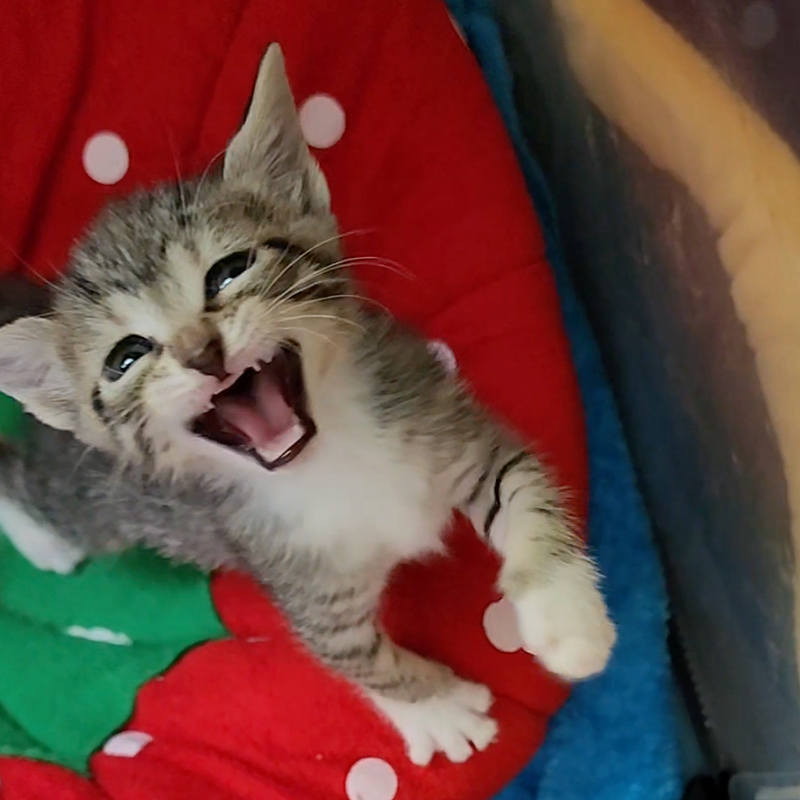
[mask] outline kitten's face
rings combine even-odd
[[[107,209],[75,253],[57,294],[52,318],[27,318],[0,330],[0,389],[17,397],[46,423],[74,430],[81,439],[125,458],[178,470],[215,459],[232,467],[244,463],[275,470],[297,457],[317,433],[309,393],[318,385],[330,351],[347,335],[351,303],[324,180],[302,141],[279,52],[272,47],[263,60],[247,121],[226,152],[223,176],[136,195]]]
[[[136,458],[149,457],[168,464],[219,450],[219,444],[246,454],[270,469],[279,466],[298,454],[315,434],[315,423],[309,412],[305,371],[319,367],[325,343],[343,335],[336,322],[346,314],[348,285],[337,263],[341,257],[330,217],[292,211],[243,189],[231,189],[224,181],[172,187],[135,197],[109,211],[77,253],[56,301],[56,314],[65,337],[63,353],[78,391],[83,437]]]

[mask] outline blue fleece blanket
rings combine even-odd
[[[480,63],[515,146],[532,198],[544,226],[550,261],[556,273],[563,311],[583,398],[588,430],[590,470],[590,540],[606,579],[605,589],[611,613],[619,628],[619,642],[607,673],[575,688],[568,702],[554,720],[542,749],[524,771],[494,800],[674,800],[681,794],[681,769],[673,704],[673,687],[666,642],[667,602],[663,576],[613,398],[596,343],[577,294],[561,248],[552,201],[544,177],[526,145],[513,102],[512,80],[497,26],[485,0],[448,0],[448,5]]]

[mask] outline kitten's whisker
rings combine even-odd
[[[33,267],[9,244],[7,240],[3,239],[0,242],[2,246],[12,258],[14,262],[20,264],[33,272]]]
[[[398,262],[387,258],[376,256],[356,256],[354,257],[348,257],[336,262],[332,266],[338,267],[358,264],[359,265],[375,266],[383,268],[409,280],[416,280],[417,276]]]
[[[341,239],[346,234],[336,234],[321,241],[312,246],[305,251],[294,258],[287,266],[288,269],[293,266],[301,260],[320,247],[337,239]],[[336,265],[341,265],[345,263],[353,263],[350,259],[345,258],[333,263]],[[387,259],[386,263],[391,264],[401,269],[402,265]],[[353,257],[355,260],[377,258],[370,256]],[[354,230],[348,233],[353,235],[365,232],[367,231]]]
[[[301,322],[305,320],[319,319],[332,320],[338,323],[345,323],[363,332],[365,330],[364,326],[357,322],[344,317],[331,314],[303,314],[290,317],[283,317],[279,320],[283,323],[286,322]]]
[[[352,299],[368,305],[373,305],[381,309],[389,316],[393,316],[391,310],[381,302],[369,297],[355,293],[340,293],[342,294],[328,295],[325,296],[324,300],[345,299]]]
[[[176,145],[171,128],[167,127],[167,136],[177,178],[176,185],[178,190],[182,213],[185,217],[187,214],[187,209],[184,190],[184,186],[180,168],[179,159]]]
[[[1,241],[2,245],[15,261],[22,266],[47,286],[53,288],[57,288],[56,282],[46,278],[29,262],[22,258],[19,253],[12,248],[6,241]],[[50,266],[54,266],[51,261]]]
[[[385,268],[407,278],[414,277],[409,273],[405,273],[392,269],[398,262],[381,263],[376,257],[368,256],[362,256],[343,259],[302,276],[296,283],[289,287],[276,297],[276,302],[291,297],[310,283],[323,282],[318,280],[327,274],[339,271],[341,267],[356,263],[367,263]],[[281,273],[263,289],[265,295],[283,273]]]
[[[324,340],[325,341],[337,349],[341,349],[341,345],[323,333],[312,329],[304,328],[302,329],[296,326],[287,326],[286,330],[290,333],[294,331],[305,334],[310,334]],[[299,347],[295,349],[299,352]]]
[[[199,195],[210,172],[216,161],[227,152],[227,146],[222,149],[213,156],[203,171],[198,182],[196,192],[196,196]]]
[[[301,260],[306,257],[318,248],[338,239],[340,240],[346,237],[356,235],[363,235],[373,231],[373,229],[354,229],[349,231],[335,234],[318,242],[298,255],[289,263],[284,268],[280,273],[271,280],[265,290],[268,291],[287,271]],[[336,265],[327,265],[334,269]]]
[[[285,301],[292,301],[293,297],[303,291],[309,282],[323,284],[323,281],[314,280],[328,272],[336,271],[331,267],[313,275],[306,276],[297,283],[283,292],[273,300],[275,304]],[[355,293],[339,293],[332,295],[327,295],[318,302],[337,299],[352,299],[366,304],[370,304],[379,307],[392,317],[391,310],[379,301],[361,294]],[[335,285],[339,283],[338,281],[328,281],[331,285]],[[276,306],[271,306],[271,310]]]
[[[323,283],[327,281],[318,280],[325,275],[332,272],[336,272],[338,268],[330,266],[316,272],[305,275],[274,298],[271,299],[276,303],[290,298],[303,290],[310,283]],[[268,291],[272,284],[264,289],[264,295],[268,295]],[[332,280],[326,282],[335,283]]]
[[[331,242],[341,238],[341,234],[336,234],[322,240],[314,245],[310,247],[294,258],[287,264],[283,268],[269,283],[264,290],[265,293],[269,291],[292,267],[298,263],[315,250]]]
[[[77,458],[72,470],[69,480],[71,484],[76,475],[79,468],[87,456],[97,449],[90,445],[85,445],[81,442],[83,449],[79,457]]]
[[[221,202],[215,203],[212,210],[212,214],[218,210],[233,207],[242,207],[246,205],[246,201],[241,198],[237,198]],[[242,245],[243,248],[249,247],[252,244],[243,240]]]
[[[364,235],[377,232],[377,228],[363,228],[359,229],[352,229],[348,231],[341,232],[337,235],[340,239],[356,235]]]
[[[340,271],[342,267],[346,267],[355,264],[362,264],[384,268],[408,279],[414,279],[415,277],[411,272],[403,272],[395,268],[396,262],[383,262],[376,257],[370,256],[360,256],[347,258],[334,262],[303,277],[301,280],[308,281],[312,281],[316,278],[320,277],[331,272]]]

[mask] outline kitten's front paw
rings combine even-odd
[[[426,766],[436,752],[441,752],[453,763],[463,763],[473,754],[473,748],[480,751],[485,750],[496,738],[498,730],[497,722],[487,714],[494,700],[490,690],[483,685],[457,680],[445,693],[418,701],[405,701],[386,698],[375,693],[370,693],[371,698],[378,708],[391,722],[405,741],[408,757],[415,765]]]
[[[564,566],[548,583],[529,589],[514,601],[521,636],[526,650],[536,656],[547,669],[566,680],[574,681],[590,677],[602,671],[606,666],[616,639],[615,627],[609,618],[606,606],[588,563],[580,562],[576,565]]]

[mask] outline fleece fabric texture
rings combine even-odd
[[[7,8],[0,50],[0,239],[3,265],[49,278],[63,266],[71,242],[107,200],[142,185],[211,169],[243,117],[260,57],[271,40],[282,43],[305,132],[328,178],[349,255],[362,290],[426,334],[452,360],[480,398],[533,442],[571,493],[577,518],[585,519],[587,499],[585,435],[580,400],[545,242],[506,132],[478,66],[439,0],[395,0],[391,3],[313,0],[141,0],[135,8],[93,0],[67,0],[41,15],[32,1]],[[191,575],[176,596],[155,595],[169,631],[136,630],[124,606],[135,607],[139,584],[98,588],[103,571],[91,564],[72,577],[45,576],[52,588],[14,594],[17,612],[52,631],[50,648],[14,666],[15,685],[0,685],[0,701],[17,725],[5,733],[17,740],[20,726],[60,763],[0,757],[0,787],[4,800],[102,798],[118,800],[487,800],[518,774],[542,742],[549,720],[568,692],[520,649],[508,653],[509,621],[494,587],[498,561],[462,520],[450,537],[450,555],[400,569],[388,593],[384,623],[397,641],[492,686],[501,733],[496,745],[459,766],[439,757],[425,770],[409,764],[397,735],[351,687],[322,668],[292,637],[279,613],[252,581],[238,574],[219,574],[211,581],[211,601],[228,637],[222,635]],[[108,661],[166,641],[173,650],[149,661],[150,678],[135,692],[140,671]],[[167,577],[150,562],[141,575],[146,597]],[[32,705],[16,696],[34,684],[41,697]],[[63,767],[81,765],[90,749],[88,776]],[[50,678],[27,674],[36,659]],[[368,258],[375,256],[401,266],[386,270]],[[123,694],[131,711],[121,726]],[[164,661],[184,650],[161,675]],[[112,694],[104,679],[119,681]]]
[[[99,559],[85,565],[70,579],[35,569],[5,540],[0,538],[0,699],[0,725],[24,732],[28,737],[21,751],[18,743],[7,744],[0,734],[0,752],[19,753],[85,771],[91,754],[130,717],[133,699],[140,686],[172,665],[183,652],[200,641],[228,636],[212,607],[207,577],[189,568],[172,566],[150,552],[133,550],[118,557]]]
[[[519,777],[497,796],[496,800],[673,800],[681,795],[682,774],[673,706],[673,684],[666,644],[667,599],[663,577],[612,394],[594,337],[575,289],[559,241],[557,222],[547,185],[523,138],[513,99],[513,82],[497,26],[485,0],[449,0],[449,5],[478,58],[511,137],[544,228],[548,257],[554,269],[587,420],[590,476],[589,539],[605,577],[605,590],[613,618],[619,626],[619,642],[608,670],[602,676],[573,688],[570,699],[552,722],[543,747]]]

